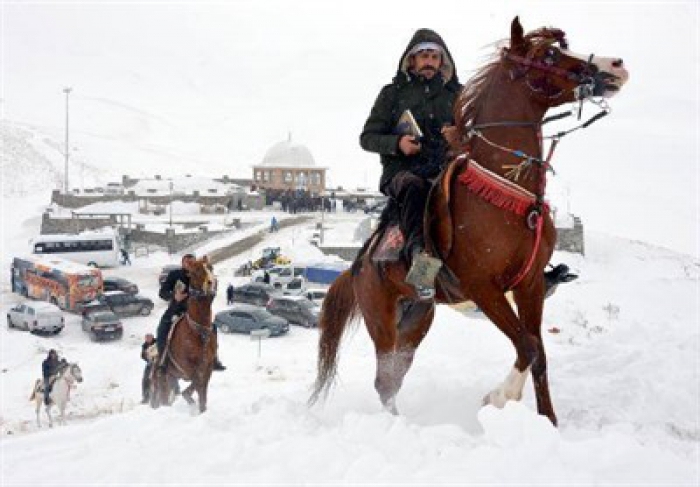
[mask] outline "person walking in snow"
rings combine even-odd
[[[233,304],[234,290],[233,286],[230,282],[226,290],[227,304],[227,305],[231,305]]]
[[[141,357],[146,363],[143,374],[142,381],[142,399],[141,403],[144,404],[148,402],[150,398],[150,390],[152,369],[153,363],[149,349],[155,345],[156,341],[154,335],[150,333],[145,335],[145,339],[141,347]]]

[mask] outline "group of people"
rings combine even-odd
[[[454,130],[453,106],[462,87],[458,79],[454,61],[443,39],[434,31],[426,29],[416,31],[400,58],[396,74],[391,83],[382,88],[373,106],[360,136],[360,144],[363,149],[379,154],[383,168],[379,186],[380,191],[396,202],[399,209],[399,224],[404,235],[411,268],[424,265],[426,259],[433,258],[426,254],[423,233],[423,213],[432,182],[438,175],[448,160],[448,140]],[[155,344],[159,358],[163,356],[168,335],[174,321],[186,311],[190,269],[195,260],[194,255],[188,254],[182,257],[182,268],[170,272],[160,289],[159,296],[170,303],[159,323],[156,336],[147,333],[140,356],[147,362],[143,378],[143,401],[148,401],[149,382],[153,365],[147,350]],[[409,111],[423,135],[397,132],[397,124],[402,114]],[[52,350],[43,365],[45,389],[49,391],[49,379],[59,365],[58,355]],[[545,276],[547,281],[567,282],[568,268],[560,264]],[[420,298],[431,299],[435,294],[434,286],[414,285]],[[270,232],[279,231],[279,223],[273,215],[270,225]],[[233,303],[233,286],[227,288],[227,303]],[[225,370],[217,356],[214,370]],[[122,253],[126,264],[129,255]]]

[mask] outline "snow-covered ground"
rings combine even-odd
[[[561,288],[547,303],[544,329],[559,328],[560,333],[546,333],[552,395],[561,422],[558,430],[536,414],[530,381],[521,403],[510,403],[502,410],[481,406],[481,397],[504,378],[513,360],[513,350],[503,335],[480,315],[439,306],[434,327],[419,351],[398,399],[399,417],[383,412],[373,386],[375,365],[372,344],[361,324],[344,343],[340,363],[340,382],[326,403],[309,409],[306,404],[315,373],[317,331],[293,326],[288,336],[264,341],[258,357],[258,345],[246,336],[220,334],[220,356],[229,369],[213,376],[208,412],[198,416],[180,399],[170,408],[155,410],[139,405],[142,364],[139,355],[143,334],[153,330],[165,304],[156,299],[158,269],[172,260],[164,253],[134,260],[134,266],[106,271],[133,280],[158,303],[151,317],[125,319],[125,337],[120,342],[92,343],[80,329],[78,317],[72,316],[60,336],[46,338],[4,328],[0,331],[2,383],[2,485],[133,484],[172,483],[221,484],[381,483],[402,484],[611,484],[695,485],[699,476],[698,286],[699,264],[690,257],[656,247],[603,234],[589,234],[586,257],[561,253],[555,259],[569,263],[582,278]],[[28,397],[33,380],[39,375],[40,364],[49,347],[81,365],[86,380],[73,392],[68,426],[37,430]],[[216,266],[221,285],[244,282],[245,278],[232,278],[233,270],[268,245],[277,245],[295,261],[319,261],[325,257],[307,241],[314,230],[313,221],[275,233],[257,247]],[[327,215],[327,233],[334,241],[350,240],[362,215]],[[2,311],[18,300],[3,278]],[[16,229],[33,225],[16,215]],[[216,311],[224,307],[222,295],[215,302]]]

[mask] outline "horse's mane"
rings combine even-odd
[[[499,69],[502,65],[503,53],[510,49],[509,41],[504,39],[491,44],[496,48],[494,53],[489,58],[486,64],[476,70],[474,74],[465,84],[456,102],[454,111],[455,124],[461,136],[465,136],[465,128],[473,124],[483,106],[489,88],[496,79]],[[528,47],[526,57],[531,57],[536,51],[544,46],[548,46],[557,42],[565,49],[567,48],[564,31],[553,28],[541,28],[524,35],[524,45]]]

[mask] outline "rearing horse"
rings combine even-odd
[[[151,405],[155,408],[162,404],[169,405],[171,396],[171,383],[176,379],[183,379],[192,382],[182,393],[183,397],[189,404],[193,404],[192,393],[197,392],[200,413],[206,410],[208,386],[211,377],[217,346],[217,337],[213,329],[211,305],[216,293],[216,280],[212,273],[213,269],[206,256],[195,261],[190,272],[190,282],[188,291],[187,312],[173,326],[167,347],[165,361],[165,372],[158,367],[153,367],[154,378],[151,382]]]
[[[434,188],[425,220],[426,244],[445,263],[437,279],[436,302],[445,304],[472,300],[511,341],[516,351],[515,364],[505,380],[485,397],[485,402],[501,407],[509,400],[520,400],[528,371],[532,374],[538,412],[557,424],[548,386],[546,355],[541,333],[545,286],[543,271],[553,251],[557,234],[544,197],[546,176],[556,138],[548,156],[543,156],[541,129],[548,109],[567,103],[614,95],[629,78],[621,59],[577,55],[569,51],[563,31],[552,28],[544,28],[525,34],[517,16],[512,22],[509,46],[501,48],[493,61],[479,70],[464,88],[455,106],[456,133],[449,140],[452,149],[459,154],[448,166]],[[417,349],[429,330],[434,316],[434,303],[418,300],[413,288],[404,282],[408,266],[403,262],[376,264],[371,257],[384,229],[381,223],[375,235],[366,242],[355,263],[332,284],[321,312],[317,377],[311,403],[327,393],[337,372],[337,354],[346,325],[360,314],[375,345],[377,365],[375,387],[385,408],[397,414],[395,399]],[[512,289],[517,313],[504,295]]]

